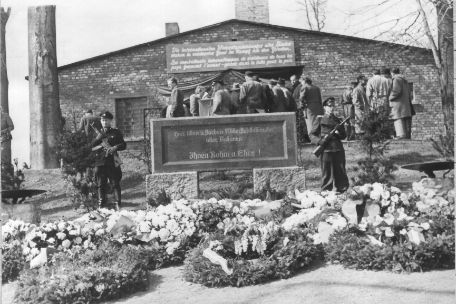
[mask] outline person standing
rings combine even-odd
[[[184,100],[182,92],[178,89],[177,84],[177,78],[173,77],[167,80],[168,88],[172,89],[171,90],[171,94],[168,103],[167,111],[166,116],[167,118],[176,117],[181,117],[185,116],[185,111],[183,106]]]
[[[405,78],[400,72],[399,68],[394,68],[392,72],[393,79],[392,80],[392,89],[389,98],[391,109],[392,118],[394,122],[394,126],[396,134],[396,139],[403,139],[407,138],[408,128],[407,124],[411,117],[412,116],[411,107],[410,90],[408,82]]]
[[[271,110],[272,113],[283,112],[287,111],[286,110],[286,98],[283,92],[283,91],[278,84],[276,80],[273,79],[269,81],[269,87],[272,92],[273,98],[273,104]]]
[[[94,164],[95,168],[95,175],[97,182],[99,206],[102,207],[106,207],[106,190],[108,180],[113,185],[116,202],[115,203],[115,208],[119,209],[121,205],[121,191],[120,182],[122,175],[120,160],[117,152],[127,149],[122,133],[118,129],[111,127],[113,116],[109,111],[107,111],[101,114],[101,130],[97,132],[98,134],[92,142],[92,150],[96,152]]]
[[[214,93],[212,109],[212,115],[230,115],[231,103],[231,97],[228,91],[229,90],[226,90],[224,86],[224,82],[221,80],[218,80],[214,81]]]
[[[278,81],[278,85],[282,90],[284,94],[286,101],[286,111],[293,112],[295,112],[297,109],[296,103],[294,102],[292,94],[289,89],[285,86],[285,79],[281,78],[279,78]]]
[[[265,95],[262,85],[257,81],[253,79],[254,74],[248,70],[245,74],[245,82],[241,85],[240,92],[240,102],[241,106],[245,105],[247,110],[247,114],[257,113],[261,113],[265,112],[265,102],[266,104]]]
[[[307,131],[311,130],[318,115],[323,115],[324,111],[323,109],[321,93],[320,88],[312,84],[312,81],[309,77],[304,78],[304,83],[301,89],[299,99],[301,104],[304,109],[304,114],[306,123]]]
[[[205,90],[205,87],[203,86],[198,85],[195,89],[195,93],[191,95],[189,99],[190,111],[191,116],[199,116],[199,102],[204,94]]]
[[[355,136],[355,114],[352,95],[353,91],[357,84],[357,82],[351,82],[349,86],[345,89],[341,97],[344,116],[345,117],[350,117],[350,119],[345,125],[345,129],[347,136],[347,140],[353,140]]]
[[[369,108],[369,104],[367,98],[363,84],[365,83],[365,75],[361,75],[357,77],[357,84],[352,93],[352,100],[354,109],[355,121],[355,136],[358,137],[365,133],[362,125],[365,116],[365,112],[367,112]]]
[[[349,186],[349,182],[346,171],[346,162],[344,149],[341,140],[347,137],[343,126],[340,126],[336,131],[334,136],[328,141],[320,157],[322,176],[321,190],[324,191],[326,190],[331,191],[335,186],[336,192],[345,192]],[[311,142],[317,145],[321,145],[323,140],[342,120],[336,117],[334,114],[335,101],[333,97],[329,97],[323,103],[324,111],[324,115],[316,119],[310,133]]]
[[[246,114],[247,112],[246,105],[241,106],[239,98],[240,96],[240,84],[238,83],[233,83],[230,93],[232,110],[232,114]]]
[[[100,117],[93,115],[93,111],[89,108],[84,114],[82,118],[81,119],[78,130],[80,132],[84,132],[87,137],[91,137],[94,136],[94,131],[92,127],[90,126],[92,126],[97,129],[100,129],[101,127]]]

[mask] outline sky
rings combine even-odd
[[[27,16],[27,6],[56,4],[57,60],[59,66],[145,42],[151,41],[165,36],[165,22],[178,22],[181,32],[221,22],[235,17],[234,0],[76,0],[0,0],[3,7],[11,7],[11,14],[6,27],[6,42],[9,85],[9,101],[10,115],[15,125],[13,133],[12,150],[13,158],[19,158],[19,163],[25,162],[29,163],[29,114],[28,83],[24,78],[28,73]],[[378,0],[328,0],[326,24],[322,31],[371,38],[382,32],[392,32],[390,19],[403,17],[410,18],[407,12],[413,11],[415,0],[390,0],[394,6],[377,7],[368,5],[378,3]],[[307,29],[304,14],[296,0],[269,0],[270,18],[271,24]]]

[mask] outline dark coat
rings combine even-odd
[[[246,105],[248,109],[265,109],[265,94],[262,86],[259,82],[255,81],[247,81],[241,85],[240,92],[240,105]]]
[[[176,87],[174,87],[171,92],[171,95],[169,100],[169,104],[171,107],[171,116],[174,117],[184,117],[185,115],[185,111],[183,106],[184,100],[184,98],[182,92]]]
[[[395,75],[393,78],[392,88],[391,93],[389,97],[390,104],[392,117],[394,119],[398,119],[412,116],[411,108],[410,95],[410,90],[409,85],[406,79],[401,75]]]
[[[321,115],[324,113],[320,88],[314,85],[306,84],[301,87],[300,95],[299,99],[303,106],[307,108],[307,116],[309,119],[314,116]]]
[[[223,89],[216,91],[213,98],[212,113],[214,115],[230,115],[231,107],[231,97],[229,93],[226,89]]]
[[[286,112],[287,108],[287,100],[283,91],[280,87],[276,86],[275,85],[272,89],[273,95],[274,104],[272,110],[272,112]]]
[[[309,134],[312,143],[319,145],[322,139],[334,129],[342,120],[338,118],[334,115],[323,115],[322,117],[318,117],[315,121],[311,131]],[[335,134],[325,147],[324,152],[330,152],[343,151],[344,149],[341,140],[346,138],[346,134],[344,126],[341,126],[338,128],[339,134]]]
[[[92,147],[98,146],[102,144],[104,138],[106,138],[109,145],[113,147],[115,146],[119,147],[117,151],[121,151],[126,149],[126,144],[123,137],[122,133],[118,129],[114,128],[109,128],[102,137],[98,136],[92,141]],[[102,165],[110,166],[114,166],[114,156],[110,155],[106,156],[106,150],[103,148],[95,151],[96,154],[95,159],[94,166],[104,166]]]

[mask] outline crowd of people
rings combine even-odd
[[[245,73],[245,82],[228,86],[221,80],[214,81],[209,89],[203,86],[197,86],[194,93],[190,97],[188,103],[184,101],[184,97],[178,86],[178,81],[175,77],[168,79],[168,86],[171,90],[171,94],[166,111],[163,116],[167,118],[189,116],[202,116],[266,113],[287,112],[296,112],[298,128],[304,120],[305,126],[304,130],[298,130],[298,134],[303,141],[310,141],[309,134],[317,118],[324,114],[322,95],[319,87],[313,84],[309,77],[292,75],[288,85],[283,78],[260,81],[258,75],[249,71]],[[389,121],[393,121],[396,138],[411,138],[411,118],[414,113],[408,83],[398,68],[393,69],[392,75],[387,67],[381,70],[375,69],[370,80],[362,74],[343,91],[340,99],[343,116],[352,118],[346,125],[347,140],[351,140],[361,136],[364,132],[362,122],[368,110],[376,110],[383,114]]]

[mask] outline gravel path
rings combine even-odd
[[[127,304],[157,303],[164,304],[210,304],[214,303],[229,304],[237,303],[242,304],[292,304],[296,303],[341,304],[390,304],[451,304],[455,303],[455,272],[449,270],[407,274],[398,274],[387,272],[361,271],[351,270],[334,265],[327,265],[298,275],[286,280],[277,281],[261,285],[239,288],[230,287],[222,288],[209,288],[184,281],[181,274],[183,267],[171,267],[155,271],[151,275],[152,282],[148,291],[138,293],[126,298],[108,303]],[[15,283],[2,285],[2,303],[6,304],[11,303],[14,293]]]

